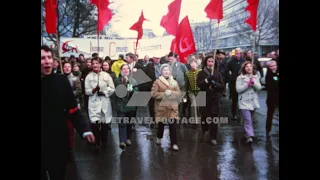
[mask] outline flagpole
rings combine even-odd
[[[64,74],[63,71],[62,63],[60,55],[60,43],[59,32],[59,28],[57,25],[56,29],[57,28],[56,32],[55,36],[56,34],[57,49],[59,62],[60,66],[61,74]],[[57,18],[59,21],[59,7],[56,8],[57,14]],[[58,2],[60,1],[57,0],[57,7],[59,4]]]
[[[100,55],[99,57],[100,47],[100,39],[99,24],[99,11],[100,7],[99,6],[98,8],[98,23],[97,27],[98,41],[97,42],[98,46],[98,50],[97,48],[98,52],[98,61],[99,63],[99,59]],[[100,6],[100,0],[98,0],[98,5]]]
[[[253,37],[254,35],[253,42],[253,50],[252,55],[253,53],[252,60],[252,64],[254,64],[254,56],[255,58],[254,54],[255,52],[255,48],[256,42],[255,44],[256,40],[256,34],[254,30],[253,32]]]
[[[43,45],[43,37],[44,23],[43,9],[42,5],[41,8],[41,45]]]
[[[213,62],[212,75],[213,73],[215,64],[216,54],[218,46],[218,40],[219,32],[220,22],[218,22],[218,24],[216,36],[215,44],[214,49]]]
[[[56,35],[57,48],[58,56],[60,67],[61,73],[64,74],[63,71],[62,63],[60,55],[60,43],[58,33],[54,34]]]
[[[137,54],[137,50],[138,40],[138,36],[135,44],[134,52],[135,56]]]
[[[98,50],[98,59],[100,56],[99,57],[100,47],[100,34],[98,29],[98,40],[97,41],[98,47],[97,52]]]

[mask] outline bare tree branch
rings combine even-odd
[[[276,2],[276,0],[260,0],[258,9],[257,22],[256,42],[255,42],[257,46],[262,41],[270,41],[274,40],[278,38],[279,30],[279,15],[278,10],[279,12],[279,6]],[[243,17],[248,18],[249,14],[250,13],[244,12],[242,13],[237,13],[234,17],[235,21],[238,21],[238,25],[234,26],[234,33],[241,39],[245,42],[249,44],[253,41],[254,35],[253,37],[253,33],[243,33],[246,32],[252,32],[251,28],[248,24],[244,22],[244,19],[242,22]]]
[[[58,12],[59,15],[57,25],[57,31],[58,37],[79,37],[82,35],[96,34],[97,22],[96,18],[97,14],[94,14],[96,7],[89,2],[91,1],[85,0],[57,0]],[[47,40],[56,43],[56,36],[48,34],[44,31],[43,37]],[[42,4],[43,12],[45,12],[45,4],[43,1]],[[114,15],[118,12],[117,9],[112,9]],[[108,29],[111,27],[110,22],[105,29]],[[42,23],[45,24],[45,19],[44,17]],[[111,4],[115,3],[115,0],[112,0]],[[120,7],[115,7],[118,8]]]

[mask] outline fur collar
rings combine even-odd
[[[175,86],[176,84],[176,82],[174,80],[172,75],[169,76],[168,80],[161,75],[159,78],[159,80],[169,88],[171,86]]]

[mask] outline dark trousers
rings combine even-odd
[[[89,96],[85,94],[83,96],[83,102],[84,100],[83,104],[84,102],[83,106],[86,112],[88,113],[88,106]]]
[[[108,131],[108,124],[96,122],[91,124],[92,131],[95,137],[96,141],[96,145],[101,145],[101,143],[105,145],[107,143]]]
[[[154,114],[155,114],[154,108],[154,104],[155,102],[153,98],[151,98],[148,104],[149,108],[150,119],[151,118],[155,119],[154,118]]]
[[[212,122],[212,120],[214,117],[218,117],[218,115],[217,114],[213,114],[209,112],[209,113],[206,111],[202,113],[201,122],[201,126],[203,134],[204,133],[209,130],[210,135],[211,139],[216,139],[217,137],[218,128],[218,124]]]
[[[67,165],[65,164],[66,165],[57,166],[53,168],[51,168],[48,170],[42,169],[41,172],[41,180],[65,180],[66,173],[66,169]]]
[[[126,113],[121,112],[117,112],[117,116],[120,117],[128,117],[129,122],[124,122],[122,118],[121,121],[118,125],[119,131],[119,139],[121,144],[121,142],[125,143],[128,140],[130,140],[132,132],[132,123],[131,125],[130,121],[132,117],[136,117],[136,112],[135,111]]]
[[[74,145],[74,127],[70,120],[68,120],[68,125],[69,139],[69,148],[72,149],[73,149]]]
[[[232,112],[232,116],[236,116],[238,100],[238,94],[236,90],[236,86],[235,82],[234,82],[230,84],[230,91],[232,102],[231,108]]]
[[[272,126],[273,116],[276,108],[280,109],[279,108],[279,105],[275,103],[271,103],[267,104],[267,109],[268,107],[267,113],[266,128],[266,132],[270,132],[272,130]]]
[[[169,123],[169,127],[170,139],[171,145],[177,144],[176,128],[175,125],[176,123],[176,119],[174,119],[174,123]],[[160,140],[161,139],[163,138],[164,128],[164,124],[161,122],[158,123],[157,136]]]

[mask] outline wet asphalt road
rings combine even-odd
[[[107,150],[97,153],[87,146],[86,142],[82,141],[78,135],[76,135],[74,154],[74,161],[69,164],[67,178],[69,180],[79,179],[84,180],[104,180],[108,179],[117,180],[216,180],[252,180],[279,179],[279,121],[274,119],[273,128],[271,134],[271,138],[267,139],[265,135],[265,122],[266,116],[262,113],[255,113],[254,127],[255,131],[254,143],[250,146],[244,142],[244,135],[242,121],[234,122],[229,117],[229,123],[221,125],[219,131],[218,146],[211,146],[208,141],[202,143],[198,141],[198,137],[201,132],[200,126],[196,129],[190,129],[179,124],[177,131],[179,150],[178,152],[173,152],[170,147],[169,132],[166,125],[161,147],[155,144],[156,131],[142,125],[137,126],[131,137],[132,146],[127,148],[127,151],[123,152],[119,147],[118,129],[115,123],[109,132]],[[222,116],[230,114],[230,102],[226,99],[222,99]],[[260,104],[265,102],[265,96],[261,95]]]

